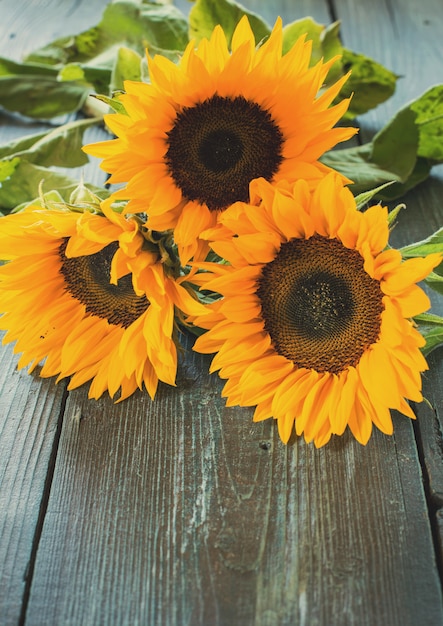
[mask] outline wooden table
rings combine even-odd
[[[231,626],[315,626],[434,626],[443,624],[441,577],[443,570],[443,350],[434,351],[424,381],[425,394],[432,406],[419,405],[417,423],[395,415],[393,438],[376,432],[365,448],[346,435],[317,450],[300,439],[288,447],[280,443],[273,420],[253,425],[250,409],[224,408],[219,378],[207,375],[208,359],[191,353],[180,369],[177,389],[162,386],[154,403],[141,393],[116,406],[108,398],[88,402],[85,387],[67,394],[65,385],[16,371],[17,358],[8,345],[0,350],[0,625]],[[342,37],[346,47],[368,54],[402,76],[395,97],[362,118],[361,139],[366,140],[404,104],[432,85],[443,82],[443,6],[441,0],[273,0],[244,0],[244,5],[261,13],[271,24],[279,13],[285,22],[310,14],[321,23],[342,19]],[[98,21],[107,0],[0,0],[1,26],[0,54],[16,59],[58,36],[77,32]],[[405,198],[407,206],[393,235],[395,245],[414,242],[434,232],[443,222],[443,169],[436,168],[431,179]],[[1,142],[35,131],[40,126],[1,115]],[[102,185],[104,178],[95,161],[84,173],[86,180]],[[98,129],[88,134],[87,141],[98,139]],[[443,315],[442,297],[433,310]],[[186,11],[190,5],[183,0],[177,4]]]

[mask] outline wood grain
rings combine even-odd
[[[30,376],[23,372],[17,372],[15,366],[16,360],[9,346],[0,349],[0,538],[0,623],[4,626],[18,623],[27,586],[29,567],[33,568],[32,555],[44,511],[45,487],[49,489],[54,442],[57,438],[57,429],[64,402],[65,385],[55,386],[52,380],[40,381],[35,375]]]
[[[442,598],[436,554],[440,560],[441,514],[441,444],[441,350],[431,357],[432,368],[424,383],[436,412],[419,414],[419,449],[410,420],[394,415],[395,435],[389,438],[376,432],[365,448],[346,434],[319,451],[299,440],[286,447],[279,440],[273,422],[252,424],[250,409],[226,408],[220,394],[222,381],[207,374],[209,360],[190,351],[190,338],[183,339],[188,350],[182,362],[176,389],[162,385],[154,403],[143,393],[115,406],[108,398],[89,401],[84,387],[68,395],[52,481],[47,471],[57,433],[57,415],[63,405],[63,388],[14,372],[15,359],[6,348],[0,352],[4,373],[1,401],[0,467],[6,479],[0,486],[0,523],[5,574],[0,583],[0,624],[17,624],[21,610],[23,625],[183,626],[295,626],[406,626],[443,624]],[[424,56],[441,68],[434,28],[442,14],[435,0],[421,0],[419,8],[422,21],[433,12],[437,15],[427,31],[412,9],[412,0],[395,6],[380,0],[362,4],[336,0],[335,5],[347,46],[362,51],[396,69],[411,60],[415,73],[392,106],[396,108],[430,84],[431,72],[423,69]],[[59,35],[83,29],[100,16],[105,0],[32,0],[24,13],[10,0],[4,20],[18,55]],[[402,244],[430,233],[442,224],[441,182],[438,178],[408,197],[408,209],[393,237]],[[327,1],[293,3],[289,0],[243,0],[244,5],[262,14],[271,24],[280,13],[285,22],[310,14],[324,23],[332,18]],[[388,119],[390,108],[384,105],[364,119],[368,135]],[[28,560],[31,568],[29,604],[19,604],[28,591],[22,580]],[[412,44],[423,31],[431,34],[422,51]],[[87,176],[101,176],[94,161]],[[410,38],[402,41],[401,20]],[[46,509],[45,481],[50,494]]]
[[[182,367],[178,390],[164,387],[153,404],[142,394],[115,408],[107,399],[90,403],[81,390],[70,393],[50,501],[38,555],[26,624],[166,624],[170,625],[313,624],[437,624],[442,618],[439,589],[415,445],[408,420],[397,419],[395,439],[376,434],[365,449],[345,435],[320,451],[299,441],[287,447],[281,444],[271,423],[252,425],[249,410],[227,409],[219,396],[221,384],[217,378],[206,374],[208,360],[191,353]],[[423,621],[424,607],[429,619]]]

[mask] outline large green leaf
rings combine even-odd
[[[124,90],[124,81],[126,80],[141,81],[142,75],[142,58],[136,51],[126,47],[121,47],[118,52],[112,72],[109,92],[113,93],[120,90]]]
[[[271,30],[269,26],[260,16],[244,7],[233,0],[196,0],[189,14],[189,32],[191,37],[195,39],[197,43],[203,38],[209,38],[213,30],[216,25],[221,25],[229,43],[236,26],[243,16],[247,15],[257,43],[270,34]]]
[[[443,151],[440,137],[443,130],[442,124],[443,108],[443,84],[432,88],[400,110],[380,132],[376,134],[372,141],[359,147],[327,152],[321,158],[322,162],[349,177],[354,183],[352,190],[356,194],[369,190],[389,180],[396,182],[377,195],[381,199],[390,200],[400,197],[408,190],[427,178],[433,164],[443,162]]]
[[[115,64],[105,55],[108,50],[113,49],[112,58],[121,46],[130,48],[143,55],[147,46],[152,45],[159,49],[174,50],[183,50],[188,42],[188,24],[186,18],[175,6],[151,2],[137,3],[126,0],[108,4],[99,24],[77,35],[61,38],[33,52],[27,59],[29,61],[57,65],[72,63],[91,64],[96,67],[106,67],[110,69]]]
[[[335,150],[324,154],[320,160],[325,164],[341,173],[345,176],[354,181],[351,189],[354,195],[361,194],[387,182],[398,181],[402,180],[398,173],[393,172],[391,169],[385,169],[382,165],[375,162],[372,158],[372,148],[371,144],[366,144],[361,146],[345,149]]]
[[[34,63],[18,63],[0,57],[0,103],[5,109],[31,117],[42,119],[49,119],[61,115],[74,112],[81,108],[88,94],[91,90],[91,86],[84,82],[69,81],[61,82],[58,77],[58,72],[53,68]]]
[[[9,110],[40,119],[47,119],[78,111],[83,106],[88,95],[94,92],[110,95],[113,88],[121,88],[125,79],[141,79],[140,58],[145,55],[146,46],[152,46],[154,50],[182,51],[188,42],[188,23],[183,14],[173,5],[154,2],[133,2],[127,0],[108,4],[99,24],[77,35],[61,38],[30,54],[22,65],[6,59],[0,59],[0,105]]]
[[[17,157],[23,160],[43,166],[78,167],[88,162],[88,158],[81,150],[85,130],[98,122],[98,119],[88,119],[75,121],[40,133],[27,136],[0,146],[0,159],[5,163]]]
[[[31,201],[39,195],[39,186],[42,181],[46,191],[53,189],[62,189],[75,187],[79,182],[49,168],[54,166],[65,167],[78,167],[88,162],[88,158],[81,150],[85,130],[98,122],[98,118],[71,122],[44,132],[31,135],[18,139],[0,147],[0,207],[4,212],[9,211],[20,205]]]
[[[352,96],[349,108],[345,117],[349,118],[353,118],[366,112],[374,108],[391,97],[395,91],[398,76],[383,66],[372,59],[362,54],[358,54],[343,47],[341,60],[343,72],[351,71],[351,75],[343,87],[340,94],[340,98]]]
[[[443,162],[443,85],[436,85],[430,89],[420,98],[410,104],[410,109],[416,113],[416,123],[419,129],[419,133],[420,137],[418,155],[425,158],[438,162]]]
[[[6,212],[16,209],[22,205],[27,204],[39,197],[40,188],[42,187],[43,191],[57,190],[64,199],[69,200],[72,191],[78,187],[78,180],[69,177],[61,173],[16,158],[14,170],[6,180],[2,181],[0,188],[0,210]],[[102,197],[105,197],[108,193],[105,189],[96,187],[92,185],[86,186]]]

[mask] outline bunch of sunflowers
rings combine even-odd
[[[106,122],[116,138],[84,147],[86,153],[99,158],[116,189],[104,202],[90,194],[73,204],[34,205],[0,220],[0,245],[6,264],[0,268],[0,327],[21,355],[18,366],[33,369],[42,361],[41,376],[70,377],[69,390],[90,381],[89,396],[97,399],[105,392],[122,401],[140,387],[154,399],[159,381],[175,385],[180,328],[189,327],[200,331],[193,350],[214,355],[211,368],[227,381],[222,392],[229,405],[255,406],[254,421],[276,418],[281,439],[287,443],[293,431],[320,447],[349,427],[356,439],[365,445],[374,425],[387,435],[393,432],[391,408],[411,418],[415,416],[407,401],[421,402],[421,373],[428,367],[421,350],[425,343],[412,318],[430,308],[429,298],[418,285],[442,260],[441,253],[406,260],[387,243],[392,217],[385,206],[375,205],[364,211],[348,186],[352,181],[319,161],[324,152],[354,135],[355,128],[337,127],[350,102],[336,99],[347,77],[322,90],[335,59],[311,65],[311,45],[302,37],[282,55],[282,23],[278,19],[269,38],[258,47],[246,16],[235,29],[230,46],[220,26],[196,47],[191,41],[177,64],[160,55],[148,59],[150,83],[126,81],[118,112],[106,115]]]

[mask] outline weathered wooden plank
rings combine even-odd
[[[428,402],[417,407],[418,428],[420,437],[419,441],[424,459],[424,464],[426,469],[430,502],[433,509],[443,507],[443,360],[442,349],[440,348],[428,357],[429,369],[424,376],[423,393]]]
[[[365,449],[344,436],[320,451],[299,441],[287,448],[278,441],[272,423],[252,425],[249,410],[226,409],[219,395],[221,381],[206,374],[208,359],[190,354],[176,389],[163,388],[154,404],[141,394],[116,407],[107,400],[88,402],[82,389],[70,394],[48,512],[38,554],[26,624],[190,624],[197,625],[284,624],[439,624],[442,620],[439,591],[415,445],[406,419],[396,419],[396,437],[388,438],[376,434]]]
[[[49,490],[58,437],[59,423],[65,400],[65,383],[55,386],[53,380],[44,381],[16,370],[17,357],[13,356],[11,346],[0,348],[0,606],[0,623],[5,626],[18,624],[27,596],[29,582],[32,578],[33,558],[38,541],[45,510],[47,494]],[[26,11],[16,2],[2,2],[2,37],[0,41],[0,54],[20,61],[24,54],[56,37],[67,34],[97,21],[106,2],[80,3],[78,7],[82,13],[72,12],[73,2],[46,2],[27,3]],[[19,118],[0,112],[0,144],[24,135],[38,132],[51,126]],[[84,168],[86,177],[97,184],[103,184],[105,177],[94,164],[93,168]],[[89,141],[98,140],[98,130],[90,130]],[[68,175],[80,177],[80,170],[65,170]],[[53,20],[46,19],[51,11]]]
[[[425,0],[419,4],[414,0],[387,0],[383,2],[362,3],[351,0],[334,0],[335,10],[341,19],[341,32],[344,43],[348,48],[368,55],[384,65],[400,76],[394,96],[358,121],[364,125],[361,132],[366,141],[366,131],[377,131],[398,109],[433,85],[441,83],[443,79],[443,51],[441,35],[443,31],[443,7],[440,0]]]
[[[278,441],[273,423],[251,424],[251,410],[227,409],[220,397],[221,381],[207,374],[208,359],[190,353],[182,367],[177,389],[163,387],[154,403],[140,394],[115,407],[108,399],[88,402],[84,388],[69,395],[47,515],[37,555],[26,624],[163,624],[222,625],[321,624],[402,625],[442,623],[441,596],[418,457],[411,425],[405,418],[395,418],[396,435],[390,439],[376,433],[365,449],[346,436],[318,451],[300,441],[286,447]],[[243,2],[269,19],[291,6],[287,3]],[[365,39],[365,21],[360,21],[360,38]],[[379,20],[383,20],[381,2]]]
[[[343,21],[342,30],[346,45],[374,57],[401,76],[394,97],[363,118],[362,136],[366,138],[373,127],[378,128],[404,104],[416,97],[432,86],[443,81],[443,49],[441,39],[443,28],[443,6],[439,0],[428,0],[421,2],[419,12],[415,0],[389,0],[384,7],[369,3],[364,7],[349,0],[337,0],[337,10],[348,15],[349,19]],[[429,357],[430,370],[423,377],[424,394],[431,405],[424,403],[416,406],[418,435],[423,459],[431,511],[443,506],[443,353],[441,348]],[[400,245],[424,239],[443,225],[443,210],[441,202],[443,191],[443,166],[433,169],[432,178],[404,198],[406,209],[400,213],[400,225],[392,234],[393,244]],[[443,297],[429,291],[433,304],[432,311],[443,316]],[[370,37],[360,38],[353,25],[364,19]]]
[[[423,394],[427,401],[415,406],[417,417],[416,427],[425,470],[431,509],[443,506],[443,351],[441,347],[428,356],[429,370],[423,374]],[[422,239],[439,229],[443,222],[443,209],[441,203],[441,199],[443,192],[443,176],[435,176],[416,191],[407,194],[405,200],[407,207],[400,214],[401,229],[394,230],[392,237],[393,241],[403,243]],[[427,288],[433,304],[432,311],[439,315],[443,315],[443,297]]]
[[[17,624],[21,613],[23,598],[27,588],[29,565],[32,569],[31,555],[40,522],[40,516],[45,486],[49,487],[54,442],[57,438],[57,430],[60,414],[63,408],[65,384],[55,386],[53,381],[40,381],[36,375],[30,376],[16,370],[16,360],[10,347],[0,349],[0,538],[0,623],[4,626]]]
[[[433,525],[437,554],[440,565],[440,573],[443,574],[443,441],[443,350],[440,348],[430,355],[428,359],[430,370],[425,374],[424,379],[423,393],[429,404],[423,403],[417,407],[417,422],[418,440],[425,470],[425,482],[431,518]]]

